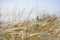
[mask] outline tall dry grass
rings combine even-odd
[[[60,18],[56,17],[57,16],[52,16],[44,17],[40,19],[38,15],[35,20],[29,21],[30,20],[20,21],[15,21],[10,23],[4,24],[0,23],[0,40],[60,40]]]

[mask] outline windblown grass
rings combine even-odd
[[[29,20],[22,21],[18,21],[17,23],[17,21],[10,23],[7,25],[8,24],[2,25],[4,24],[0,25],[0,27],[3,27],[1,28],[0,29],[0,40],[60,40],[60,18],[59,18],[55,16],[53,16],[42,18],[41,19],[37,16],[36,20],[29,21]]]

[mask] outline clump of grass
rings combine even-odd
[[[55,40],[56,39],[56,36],[58,38],[58,34],[60,34],[60,30],[59,29],[60,29],[60,18],[57,17],[56,16],[50,16],[50,17],[42,18],[40,19],[39,16],[36,17],[36,21],[35,20],[29,21],[29,20],[25,20],[25,21],[19,21],[18,23],[16,20],[15,22],[9,23],[9,25],[3,25],[6,26],[7,28],[4,29],[4,31],[0,32],[0,33],[2,33],[2,36],[0,36],[4,40],[5,38],[6,40],[50,40],[51,39],[51,40]],[[52,36],[53,38],[51,38]],[[2,28],[3,31],[3,28]],[[56,30],[58,30],[56,31]],[[0,34],[1,35],[1,34]]]

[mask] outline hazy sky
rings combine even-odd
[[[10,8],[15,7],[16,4],[20,6],[20,5],[24,5],[25,8],[26,5],[30,5],[35,4],[36,5],[38,1],[39,7],[40,9],[47,10],[60,10],[60,0],[2,0],[1,3],[2,3],[4,7],[12,7]]]
[[[24,13],[23,17],[27,16],[29,12],[29,10],[30,12],[33,6],[34,10],[34,13],[30,16],[34,16],[32,15],[36,16],[36,12],[37,6],[38,3],[38,8],[39,12],[42,11],[57,12],[58,12],[59,15],[60,11],[59,13],[60,9],[60,0],[0,0],[0,4],[3,10],[4,12],[5,10],[4,16],[5,14],[4,18],[6,15],[6,14],[9,15],[7,14],[9,10],[10,11],[14,9],[17,13],[18,16],[18,10],[19,12],[22,11],[26,6],[26,9]],[[11,16],[10,14],[12,13],[9,14],[11,18]],[[40,12],[39,16],[41,14]],[[51,12],[50,14],[52,14]],[[24,16],[24,15],[25,15],[26,16]],[[8,18],[9,18],[10,17],[8,17]]]

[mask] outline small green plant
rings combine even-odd
[[[34,28],[35,30],[39,30],[39,24],[36,24]]]
[[[38,21],[40,20],[38,15],[36,18],[37,22]]]
[[[10,40],[11,39],[11,35],[8,33],[6,33],[3,35],[6,40]]]
[[[15,36],[15,40],[21,40],[21,38],[17,33]]]
[[[25,38],[23,39],[25,40],[29,40],[31,38],[27,37]]]

